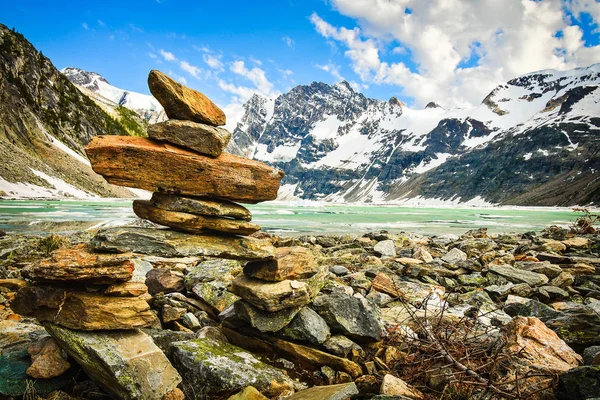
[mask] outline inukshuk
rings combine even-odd
[[[105,177],[108,182],[118,185],[148,190],[154,192],[150,201],[136,200],[133,204],[134,212],[140,217],[179,231],[207,234],[212,231],[238,235],[249,235],[259,230],[259,226],[250,222],[252,217],[249,210],[233,202],[256,203],[276,198],[283,172],[262,163],[223,152],[231,137],[230,133],[220,126],[225,124],[226,118],[222,110],[203,94],[179,84],[161,72],[155,70],[150,72],[148,80],[150,91],[163,106],[169,120],[148,127],[148,138],[117,136],[100,136],[93,139],[87,147],[86,151],[95,172]]]

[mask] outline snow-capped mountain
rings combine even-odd
[[[159,102],[152,96],[129,91],[112,86],[106,79],[99,74],[94,72],[89,72],[78,68],[68,67],[60,71],[74,84],[95,93],[116,104],[130,109],[137,112],[143,118],[150,123],[155,123],[163,121],[167,119],[163,109]]]
[[[432,102],[423,109],[409,108],[394,98],[387,102],[368,98],[352,89],[346,81],[331,86],[320,82],[296,87],[274,100],[256,94],[244,105],[245,113],[234,131],[229,151],[273,164],[286,171],[281,197],[343,202],[396,202],[408,199],[432,198],[464,202],[485,200],[490,203],[530,205],[565,205],[599,203],[600,199],[600,117],[600,63],[589,67],[563,71],[541,71],[522,76],[497,87],[478,105],[472,108],[447,110]]]

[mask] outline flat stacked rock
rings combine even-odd
[[[225,113],[201,93],[183,86],[159,71],[151,71],[148,80],[150,91],[163,106],[170,120],[152,125],[148,129],[149,139],[134,137],[102,136],[94,138],[86,149],[94,171],[102,175],[109,183],[153,191],[151,201],[135,200],[132,206],[136,216],[179,231],[196,234],[205,234],[213,232],[236,235],[250,235],[260,230],[260,226],[251,223],[252,216],[249,210],[233,202],[252,203],[276,199],[283,172],[258,162],[223,152],[231,137],[231,133],[219,126],[226,123]]]
[[[24,286],[17,294],[11,305],[14,311],[21,315],[35,317],[41,322],[51,322],[67,328],[87,331],[100,330],[133,329],[151,326],[157,322],[146,300],[147,289],[143,282],[132,282],[134,267],[130,254],[113,255],[91,253],[85,244],[73,247],[60,249],[52,253],[50,257],[28,266],[22,270],[22,275],[32,281],[33,285]]]

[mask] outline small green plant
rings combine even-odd
[[[584,215],[578,217],[575,221],[570,227],[570,232],[576,234],[593,234],[599,231],[594,225],[600,221],[600,214],[596,214],[592,213],[586,208],[573,208],[573,211],[579,213],[583,213]]]
[[[67,244],[68,240],[65,237],[58,235],[53,234],[49,236],[41,239],[38,243],[38,248],[40,252],[47,255],[60,248]]]

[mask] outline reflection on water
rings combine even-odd
[[[522,232],[539,229],[551,225],[567,226],[578,216],[569,209],[556,209],[488,208],[484,209],[470,208],[421,208],[401,206],[381,206],[266,203],[248,206],[254,215],[253,222],[262,226],[266,232],[291,235],[308,234],[360,234],[367,231],[384,229],[393,232],[407,231],[422,234],[463,233],[467,230],[486,226],[490,232]],[[33,232],[37,233],[61,226],[68,230],[83,229],[101,226],[117,226],[132,222],[137,219],[131,210],[131,200],[96,200],[92,201],[66,200],[0,200],[0,229],[10,231]]]

